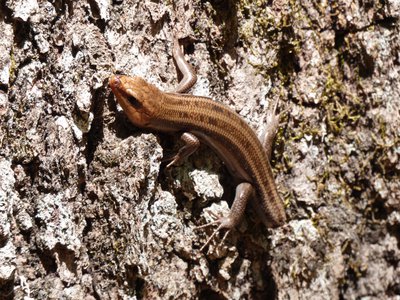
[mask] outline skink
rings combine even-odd
[[[239,115],[228,107],[209,98],[187,94],[181,94],[192,87],[197,80],[192,66],[185,61],[183,52],[177,39],[174,40],[173,56],[179,69],[184,76],[175,92],[162,92],[158,88],[139,77],[131,77],[120,75],[114,75],[110,77],[109,84],[118,102],[132,123],[139,127],[169,133],[180,133],[185,144],[171,160],[168,167],[177,163],[194,152],[202,141],[214,150],[223,161],[238,183],[234,200],[229,215],[216,221],[219,225],[207,242],[221,229],[230,229],[239,224],[244,214],[245,208],[250,198],[267,226],[273,227],[285,224],[286,218],[283,203],[277,191],[269,160],[273,142],[279,122],[279,117],[274,110],[271,116],[272,122],[268,123],[259,137]]]

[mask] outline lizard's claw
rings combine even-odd
[[[227,229],[227,230],[222,239],[220,243],[221,244],[224,242],[227,236],[231,230],[231,221],[229,217],[220,217],[216,220],[196,227],[193,229],[197,230],[205,228],[210,227],[216,224],[219,224],[204,244],[200,249],[200,251],[204,251],[203,250],[211,241],[217,234],[217,233],[223,229]],[[212,215],[216,217],[215,213],[211,212]]]

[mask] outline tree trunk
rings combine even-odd
[[[80,1],[0,0],[0,299],[400,299],[400,80],[399,3],[395,1],[200,1],[100,0]],[[144,131],[132,125],[117,104],[108,84],[108,78],[115,73],[140,76],[167,92],[177,85],[177,70],[172,59],[173,36],[179,37],[188,59],[200,78],[191,93],[212,98],[233,108],[256,130],[265,122],[267,110],[279,99],[279,110],[283,111],[272,162],[280,195],[284,198],[288,223],[277,229],[266,229],[252,208],[248,207],[241,225],[223,239],[224,232],[219,233],[204,250],[199,250],[215,228],[195,229],[229,211],[236,188],[226,168],[208,147],[202,147],[181,165],[166,169],[162,157],[179,149],[179,137]]]

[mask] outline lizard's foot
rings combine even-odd
[[[280,119],[282,115],[289,111],[289,107],[286,107],[278,112],[279,99],[276,99],[272,105],[272,108],[268,109],[268,110],[265,115],[266,122],[266,127],[265,131],[271,132],[276,132],[276,131],[279,126]]]
[[[196,151],[200,145],[200,142],[196,136],[190,133],[186,132],[180,136],[180,138],[185,144],[179,150],[177,154],[167,156],[162,159],[162,162],[169,162],[167,166],[167,169],[173,166],[174,165],[179,165],[185,158],[189,157],[192,153]]]
[[[231,229],[239,224],[244,214],[245,208],[249,199],[254,193],[253,185],[247,182],[243,182],[237,185],[236,190],[235,198],[231,208],[229,214],[221,217],[216,215],[215,213],[211,211],[211,215],[217,220],[196,228],[203,228],[211,226],[215,224],[219,224],[216,229],[201,248],[200,250],[202,250],[209,244],[212,239],[219,231],[223,229],[228,229],[222,240],[224,241]]]
[[[194,228],[197,230],[213,226],[214,225],[219,224],[204,244],[200,249],[201,252],[208,245],[218,232],[219,232],[223,229],[227,229],[227,230],[222,239],[220,243],[221,244],[223,243],[231,230],[234,227],[230,218],[228,217],[220,217],[216,220],[208,223]],[[212,213],[214,216],[216,215]]]
[[[276,100],[273,105],[273,107],[266,112],[265,117],[266,120],[265,125],[261,126],[258,132],[258,137],[265,150],[269,161],[271,159],[272,147],[274,143],[275,136],[278,130],[280,123],[280,116],[288,111],[287,107],[278,113],[277,110],[279,100]]]

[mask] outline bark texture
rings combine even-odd
[[[92,0],[86,1],[0,0],[0,299],[400,299],[400,50],[399,27],[400,3],[395,0],[369,1],[249,1],[210,1]],[[117,105],[108,85],[108,77],[114,72],[141,76],[164,90],[174,90],[177,72],[171,56],[173,35],[181,38],[187,58],[198,72],[199,80],[192,93],[211,97],[232,107],[256,129],[260,127],[271,104],[278,99],[280,108],[285,109],[272,160],[280,194],[284,197],[289,223],[277,229],[265,229],[250,208],[240,226],[223,241],[221,233],[204,251],[198,251],[214,229],[195,230],[200,225],[228,212],[235,188],[224,166],[209,149],[203,147],[181,166],[166,169],[161,159],[165,153],[177,151],[178,138],[141,131],[132,126]]]

